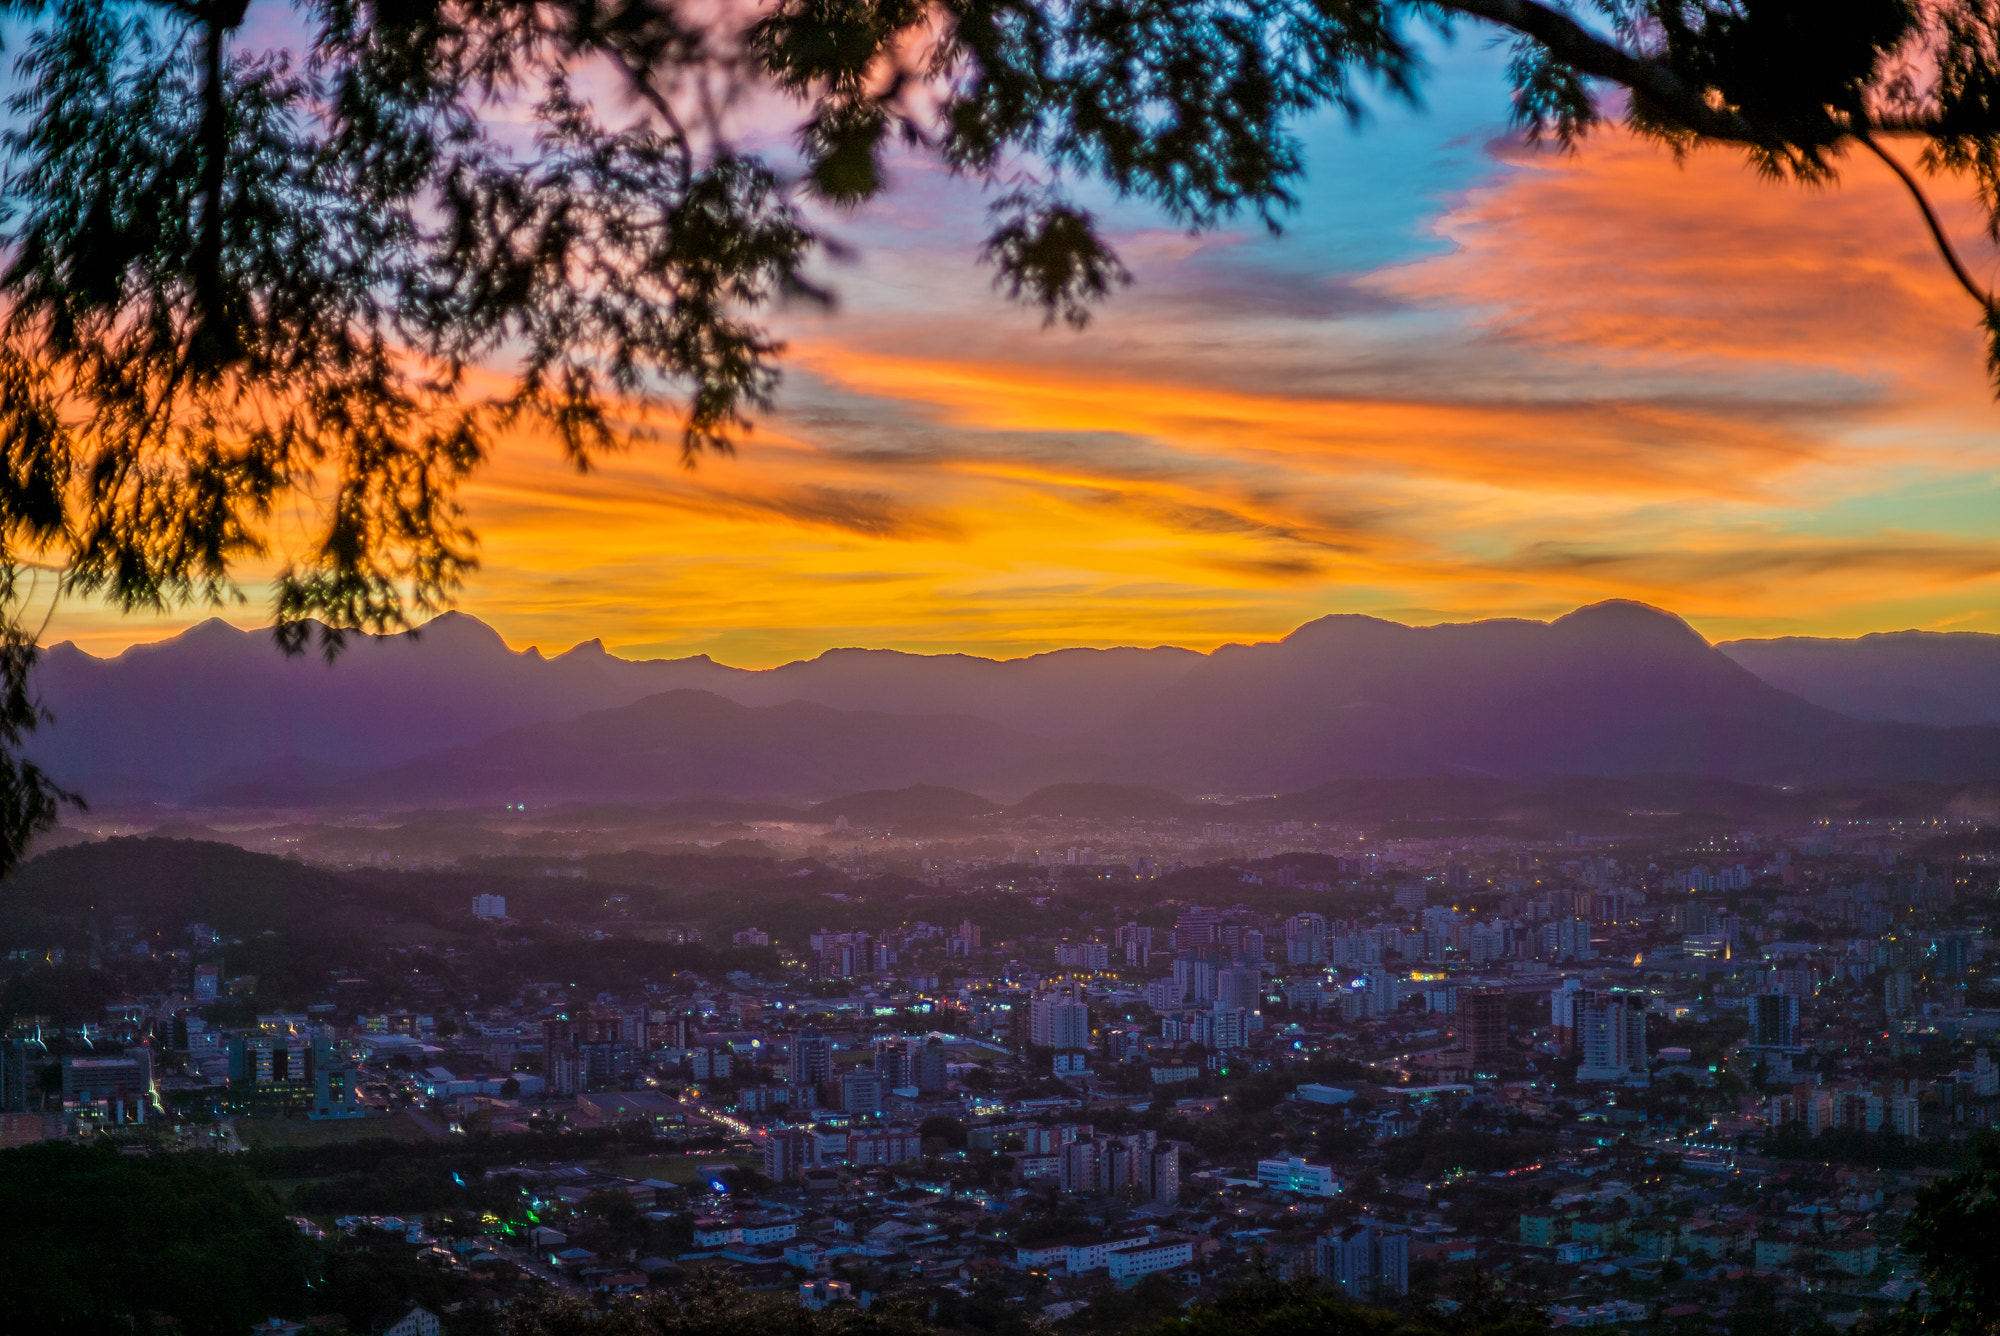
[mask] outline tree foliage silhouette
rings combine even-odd
[[[769,0],[747,6],[660,0],[267,0],[249,27],[247,0],[0,0],[18,44],[0,223],[0,868],[71,798],[20,755],[40,717],[29,687],[37,639],[26,607],[43,571],[58,589],[135,611],[240,597],[234,575],[247,560],[275,565],[277,634],[286,650],[336,649],[347,631],[391,631],[446,603],[477,557],[456,493],[509,424],[542,423],[577,465],[662,434],[689,457],[729,449],[774,392],[782,348],[762,321],[777,302],[829,300],[810,274],[825,210],[857,207],[884,191],[883,155],[895,144],[993,188],[991,230],[978,251],[1007,295],[1074,327],[1130,275],[1071,187],[1093,181],[1195,230],[1248,214],[1275,228],[1296,202],[1300,119],[1330,107],[1360,120],[1369,94],[1412,100],[1422,91],[1426,33],[1474,32],[1512,42],[1513,117],[1530,134],[1574,147],[1620,93],[1631,125],[1676,146],[1731,144],[1772,175],[1823,183],[1857,150],[1880,156],[1916,195],[1921,218],[1992,330],[2000,321],[1923,196],[1922,173],[1963,176],[2000,221],[2000,6],[1989,0]],[[778,102],[799,120],[795,154],[745,147],[745,109]]]
[[[1974,1169],[1923,1188],[1905,1226],[1903,1245],[1919,1262],[1925,1290],[1881,1324],[1884,1336],[1989,1336],[2000,1329],[2000,1274],[1988,1250],[1993,1231],[2000,1228],[2000,1145],[1989,1139],[1980,1146],[1978,1163]]]

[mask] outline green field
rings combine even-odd
[[[703,1180],[708,1174],[735,1167],[759,1168],[762,1164],[758,1157],[746,1155],[725,1156],[629,1158],[620,1166],[626,1172],[638,1177],[652,1178],[683,1185]]]
[[[346,1119],[312,1120],[304,1118],[239,1118],[236,1124],[238,1136],[246,1148],[301,1148],[387,1138],[395,1140],[418,1141],[433,1139],[422,1126],[402,1112],[387,1116]]]

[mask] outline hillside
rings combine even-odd
[[[87,940],[92,930],[108,941],[116,916],[132,916],[139,936],[164,950],[183,945],[186,925],[203,921],[225,936],[255,935],[266,930],[309,932],[392,904],[351,879],[289,860],[250,852],[229,844],[182,839],[128,838],[65,846],[30,860],[0,882],[0,940],[8,945]]]

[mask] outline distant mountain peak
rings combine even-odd
[[[257,633],[237,628],[218,616],[208,618],[163,641],[131,646],[115,657],[121,659],[131,655],[143,656],[149,652],[155,652],[171,646],[181,649],[205,649],[237,646]]]
[[[494,649],[513,654],[498,631],[475,616],[458,610],[450,610],[415,628],[415,635],[400,638],[421,642],[428,640],[467,650]],[[393,637],[380,637],[385,642]]]
[[[874,661],[928,658],[963,658],[968,656],[951,654],[932,656],[918,655],[894,649],[853,646],[827,648],[811,659],[796,661],[802,663],[812,663],[854,661]]]
[[[1656,638],[1662,641],[1711,648],[1709,642],[1685,620],[1672,612],[1636,600],[1610,599],[1581,607],[1548,623],[1551,628],[1591,638],[1617,638],[1627,643],[1634,637]]]
[[[1358,632],[1384,634],[1406,632],[1415,629],[1405,624],[1366,614],[1338,613],[1325,615],[1302,624],[1283,637],[1278,643],[1306,642],[1338,634]]]

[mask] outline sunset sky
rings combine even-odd
[[[1634,597],[1678,611],[1711,638],[1921,628],[2000,631],[2000,413],[1986,379],[1974,310],[1931,251],[1914,210],[1879,163],[1850,158],[1842,187],[1823,193],[1770,184],[1720,152],[1677,164],[1665,151],[1605,132],[1568,159],[1507,137],[1499,53],[1465,41],[1439,53],[1425,111],[1388,108],[1358,134],[1336,120],[1304,127],[1312,150],[1303,206],[1278,240],[1251,224],[1192,239],[1140,211],[1108,207],[1136,281],[1080,336],[1005,304],[973,261],[984,203],[975,188],[905,163],[889,200],[832,227],[859,255],[834,271],[841,311],[781,319],[793,348],[782,406],[738,455],[684,471],[670,450],[625,457],[578,478],[545,440],[513,440],[469,494],[485,565],[459,602],[515,644],[559,649],[591,636],[637,658],[698,653],[757,667],[848,644],[1013,655],[1066,645],[1219,643],[1273,637],[1326,612],[1363,612],[1411,622],[1554,615],[1603,597]],[[60,610],[48,635],[108,653],[211,615],[142,622],[74,606]],[[228,619],[261,625],[262,589]],[[1960,207],[1957,230],[1973,247],[1978,219]]]

